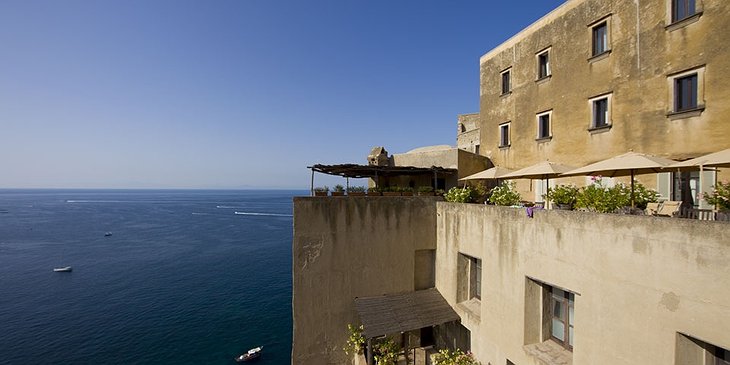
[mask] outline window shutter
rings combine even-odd
[[[657,173],[657,191],[660,195],[659,200],[670,200],[671,194],[672,173],[668,172],[664,173]]]

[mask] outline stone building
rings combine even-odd
[[[730,48],[724,46],[730,25],[730,2],[723,0],[570,0],[480,58],[481,93],[479,121],[481,132],[480,150],[497,166],[518,169],[547,160],[575,166],[581,166],[632,151],[678,160],[683,160],[730,147],[730,89],[725,86],[730,80]],[[715,180],[714,172],[706,172],[704,187],[696,186],[700,179],[696,172],[682,175],[670,173],[640,177],[648,187],[656,187],[665,198],[675,200],[681,187],[692,189],[697,199],[699,190],[707,191]],[[540,191],[539,187],[523,187],[523,191]]]
[[[637,364],[730,365],[730,223],[717,221],[545,210],[528,217],[523,209],[443,202],[434,197],[305,198],[294,199],[293,278],[293,365],[348,364],[356,361],[341,350],[348,336],[346,324],[366,322],[355,303],[363,298],[373,301],[382,296],[383,317],[399,322],[398,310],[387,306],[395,298],[434,289],[461,320],[446,323],[415,321],[412,327],[385,326],[408,348],[424,345],[470,350],[482,365],[633,365]],[[457,149],[488,157],[495,166],[517,169],[547,160],[579,166],[632,151],[683,160],[730,147],[730,57],[725,38],[730,30],[730,0],[570,0],[481,58],[480,113],[458,116]],[[648,174],[638,178],[670,199],[690,188],[695,198],[715,180],[730,177],[726,172],[708,171],[700,187],[697,172]],[[521,189],[537,195],[537,187],[527,185]],[[579,182],[580,178],[567,178],[562,181]]]

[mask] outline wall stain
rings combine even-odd
[[[314,263],[320,256],[324,244],[320,239],[319,241],[306,243],[302,247],[301,268],[306,269],[309,265]]]
[[[680,303],[680,299],[676,294],[672,292],[668,292],[663,294],[661,299],[659,303],[661,305],[671,312],[675,312],[678,308]]]

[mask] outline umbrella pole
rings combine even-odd
[[[631,169],[631,208],[633,209],[635,205],[634,202],[634,171],[635,170]]]

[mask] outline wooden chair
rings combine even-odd
[[[645,210],[645,214],[648,215],[656,215],[660,207],[661,203],[657,202],[658,203],[654,203],[650,202],[651,203],[647,203],[647,206]]]
[[[664,201],[661,205],[655,215],[659,216],[672,217],[678,217],[682,203],[681,201]]]

